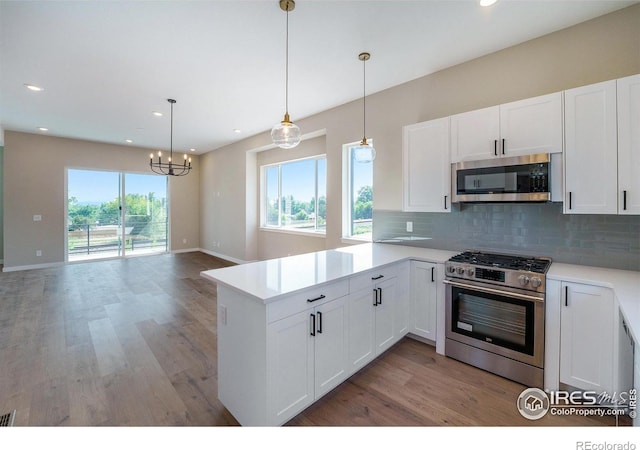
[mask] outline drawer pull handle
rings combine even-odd
[[[309,303],[324,299],[325,297],[326,299],[325,295],[319,295],[321,296],[311,299],[307,299],[307,303],[308,301]]]
[[[370,278],[373,280],[378,280],[384,277],[384,275],[379,275],[375,277]]]

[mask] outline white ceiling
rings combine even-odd
[[[48,134],[125,145],[125,139],[132,139],[134,146],[168,149],[170,109],[167,98],[177,99],[174,109],[174,150],[194,148],[200,154],[269,129],[284,115],[286,14],[278,7],[278,0],[154,1],[0,1],[0,128],[39,134],[37,127],[49,127]],[[367,95],[434,72],[636,3],[632,1],[556,0],[537,1],[501,0],[490,8],[479,7],[477,0],[367,1],[297,0],[295,10],[289,14],[289,111],[294,121],[362,97],[362,65],[357,54],[368,50],[372,56],[367,63]],[[37,93],[26,90],[24,82],[42,86],[46,90]],[[165,113],[161,118],[152,115],[153,110]]]

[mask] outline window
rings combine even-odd
[[[355,162],[353,148],[360,143],[344,144],[343,149],[343,238],[368,241],[372,240],[373,182],[373,162],[361,163]],[[372,146],[372,140],[368,140]]]
[[[308,232],[325,233],[326,229],[326,156],[322,156],[286,162],[273,165],[262,166],[261,171],[262,182],[261,211],[261,223],[264,228],[274,228]]]

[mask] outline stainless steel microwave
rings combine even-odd
[[[545,153],[522,156],[496,158],[487,160],[471,161],[465,161],[452,164],[452,182],[453,202],[546,202],[551,201],[551,182],[550,155]]]

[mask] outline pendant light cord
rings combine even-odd
[[[289,9],[287,6],[286,17],[286,62],[285,85],[285,111],[288,116],[288,87],[289,69],[288,65],[289,55],[289,41],[288,37],[289,33]]]
[[[363,139],[366,143],[366,59],[363,59]]]
[[[173,108],[174,104],[175,103],[171,102],[171,112],[170,131],[170,164],[174,163],[173,162],[172,150],[173,134]]]

